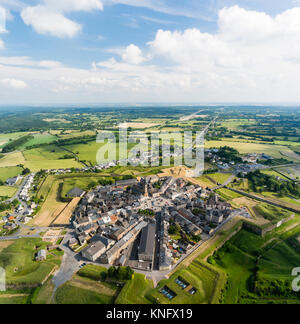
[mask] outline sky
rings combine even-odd
[[[106,0],[0,0],[0,105],[24,105],[134,103],[277,103],[300,103],[300,1],[295,0]]]

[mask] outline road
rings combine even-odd
[[[236,175],[237,174],[234,174],[228,178],[223,184],[216,187],[212,188],[212,190],[217,190],[223,188],[227,186],[235,179]]]
[[[65,237],[60,246],[60,248],[64,251],[64,255],[62,261],[60,269],[56,272],[52,280],[55,286],[55,292],[58,287],[62,285],[71,279],[74,274],[80,269],[80,259],[78,255],[69,248],[67,244],[68,244],[69,239],[74,236],[69,232]]]

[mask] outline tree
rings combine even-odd
[[[116,267],[113,266],[109,268],[108,271],[108,277],[111,278],[115,278],[117,274],[117,270]]]
[[[22,175],[26,175],[30,173],[31,173],[31,172],[29,168],[25,168],[22,172]]]

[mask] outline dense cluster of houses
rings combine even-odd
[[[177,242],[180,249],[174,249],[169,236],[169,225],[175,223],[179,225],[185,237],[190,236],[199,236],[204,232],[210,235],[213,230],[210,226],[214,224],[219,225],[231,214],[231,206],[225,202],[219,200],[217,196],[199,186],[188,183],[181,178],[149,176],[138,179],[133,179],[118,181],[113,185],[105,186],[100,186],[84,195],[73,216],[72,221],[76,234],[68,243],[73,250],[80,250],[83,257],[92,262],[98,262],[104,264],[128,265],[134,268],[151,271],[155,265],[158,270],[170,269],[173,263],[173,259],[178,256],[179,250],[183,253],[187,252],[188,246],[192,244],[188,239]]]
[[[29,201],[30,199],[29,191],[34,181],[35,173],[31,173],[27,178],[25,182],[23,184],[21,190],[19,194],[19,198],[24,201]]]

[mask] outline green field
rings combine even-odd
[[[92,163],[95,166],[96,162],[101,163],[105,162],[108,157],[108,154],[104,155],[104,158],[100,157],[98,161],[97,156],[97,154],[99,150],[99,149],[103,148],[103,150],[105,149],[105,151],[109,151],[110,153],[115,151],[117,159],[120,158],[124,158],[128,157],[126,155],[121,157],[119,157],[119,145],[118,145],[111,143],[105,144],[105,148],[104,148],[104,144],[100,143],[97,143],[96,141],[92,141],[85,144],[68,145],[64,146],[64,148],[77,154],[77,155],[81,161],[88,161]],[[128,144],[128,150],[129,150],[135,146],[135,144]],[[114,158],[109,161],[116,159]]]
[[[228,281],[223,296],[223,303],[227,304],[246,303],[268,303],[276,300],[276,303],[287,301],[286,299],[292,299],[294,303],[300,303],[300,298],[293,294],[291,287],[291,275],[292,269],[299,265],[300,257],[298,253],[286,242],[281,241],[275,232],[270,234],[263,238],[244,230],[241,230],[216,253],[210,261],[226,273],[228,277]],[[260,292],[263,288],[267,290],[274,285],[276,280],[286,281],[290,283],[285,288],[286,290],[284,294],[279,295],[274,292],[270,294],[266,292],[264,296],[260,296]],[[254,286],[258,287],[258,290],[254,291]]]
[[[0,197],[8,197],[10,198],[14,196],[17,190],[17,188],[16,187],[6,186],[0,186]]]
[[[23,169],[19,167],[3,167],[5,168],[0,168],[0,180],[5,181],[9,178],[11,178],[16,177],[16,176],[21,174]]]
[[[15,305],[28,304],[28,296],[13,296],[5,297],[5,295],[1,295],[3,296],[0,296],[0,305]]]
[[[264,144],[252,143],[241,144],[241,143],[233,141],[206,141],[205,146],[206,148],[210,148],[228,146],[238,150],[240,154],[244,154],[255,153],[260,154],[264,153],[278,159],[283,158],[293,161],[299,161],[294,152],[289,148],[285,146],[279,145]]]
[[[61,158],[63,158],[64,155],[68,154],[70,154],[61,148],[53,145],[50,145],[46,147],[43,147],[27,150],[24,151],[24,156],[27,161],[31,161],[50,160],[57,160]]]
[[[18,132],[14,133],[0,134],[0,148],[2,148],[5,144],[11,140],[14,140],[26,135],[30,133],[28,132]]]
[[[292,213],[284,209],[279,208],[265,203],[261,203],[254,207],[253,208],[254,212],[259,216],[273,223],[275,223],[290,216],[291,216]]]
[[[218,183],[223,184],[232,176],[232,174],[224,173],[216,173],[212,174],[209,174],[207,175]]]
[[[82,168],[82,165],[76,161],[72,159],[68,159],[66,160],[51,160],[31,161],[26,161],[24,164],[25,167],[30,169],[33,172],[37,172],[41,170],[54,169],[54,170],[62,168],[62,169],[73,168]]]
[[[78,271],[77,275],[74,275],[72,279],[68,282],[62,286],[57,289],[55,296],[55,300],[54,300],[56,304],[113,304],[119,292],[120,288],[113,284],[103,281],[104,276],[107,277],[107,269],[99,266],[93,265],[88,265]]]
[[[150,302],[147,298],[149,291],[153,289],[153,282],[150,280],[146,279],[144,275],[135,273],[132,280],[128,281],[122,289],[116,300],[115,304],[149,304]]]
[[[218,274],[200,261],[200,260],[195,259],[189,267],[177,271],[168,279],[160,281],[158,287],[151,292],[150,293],[151,297],[156,303],[165,304],[208,304],[213,302],[215,297],[216,283],[218,280]],[[197,291],[193,296],[187,291],[181,288],[175,281],[179,276],[193,287],[197,289]],[[165,286],[172,290],[176,295],[175,299],[170,300],[161,293],[160,289],[164,287]]]
[[[33,134],[34,138],[30,140],[20,147],[20,149],[23,149],[34,145],[45,144],[50,143],[58,139],[57,138],[57,137],[52,135],[48,133],[39,133],[37,134]]]
[[[75,188],[79,188],[85,191],[89,191],[89,186],[93,181],[97,184],[100,179],[108,179],[103,177],[94,175],[88,175],[85,177],[76,177],[76,174],[74,177],[70,178],[64,178],[63,180],[63,184],[61,193],[61,197],[66,197],[67,193],[72,189]]]
[[[4,157],[0,159],[0,168],[18,166],[16,165],[24,164],[26,161],[22,153],[20,152],[14,152],[16,153],[11,153],[5,154],[5,156]]]
[[[221,197],[222,198],[228,201],[238,198],[243,197],[243,196],[231,190],[224,188],[216,190],[216,193],[220,195]]]
[[[261,195],[263,195],[263,196],[276,199],[276,200],[284,202],[284,203],[293,204],[300,206],[300,199],[296,198],[288,197],[280,197],[277,193],[271,192],[262,192]]]
[[[50,276],[50,277],[43,286],[36,288],[33,293],[31,297],[31,304],[40,304],[38,305],[45,304],[51,304],[52,302],[52,298],[53,292],[55,287],[52,281],[52,276]]]
[[[48,245],[40,239],[19,239],[3,250],[0,254],[0,266],[6,269],[6,278],[7,284],[15,285],[26,284],[37,284],[41,283],[52,270],[56,266],[60,264],[61,255],[59,254],[55,257],[49,255],[46,261],[40,262],[36,262],[34,259],[37,252],[36,248],[41,249]]]
[[[114,297],[95,292],[87,289],[76,287],[67,283],[57,289],[55,296],[55,303],[58,304],[112,304],[114,300]]]

